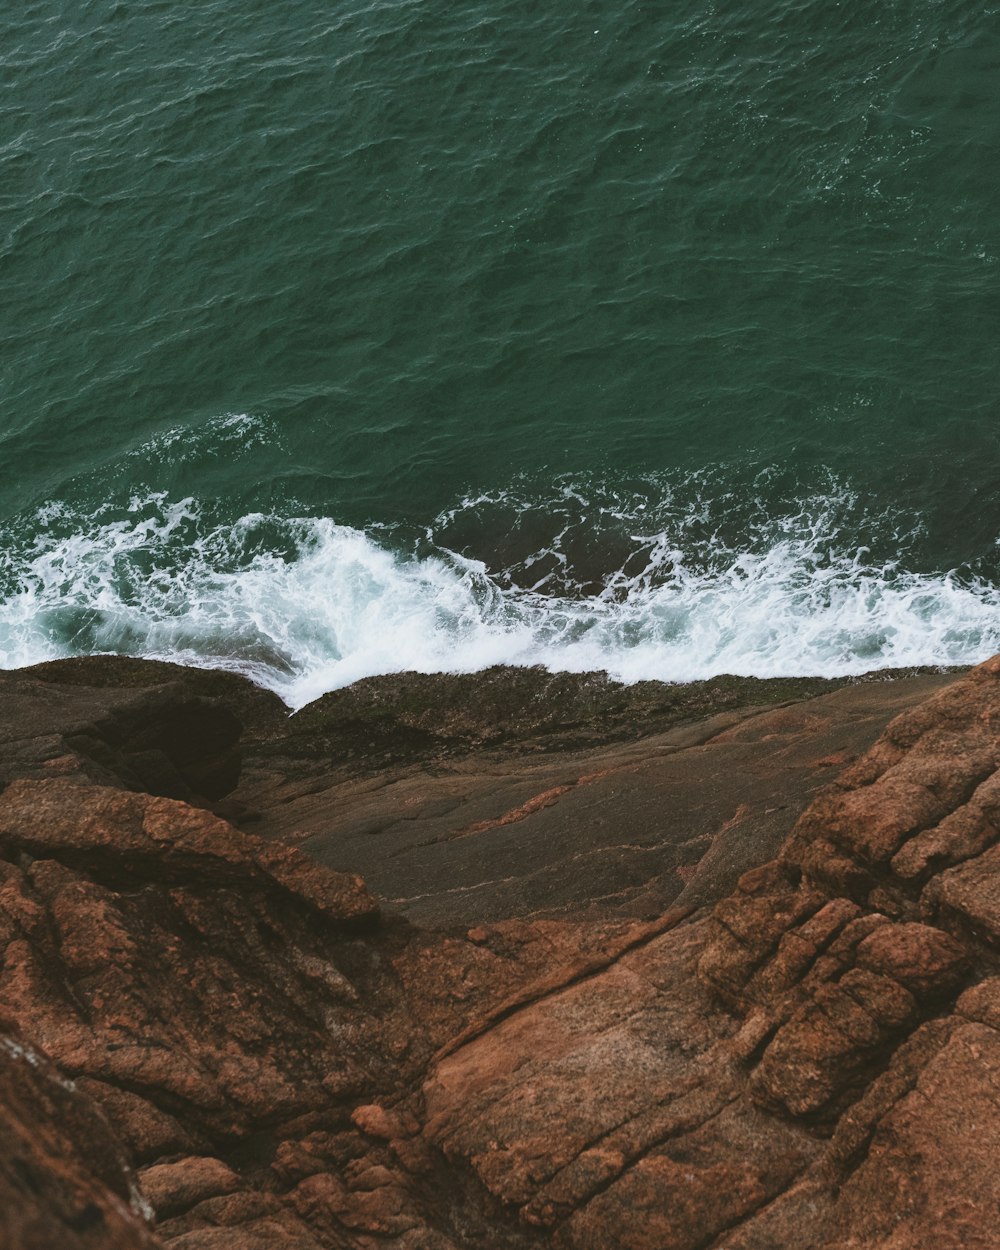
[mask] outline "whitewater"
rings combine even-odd
[[[616,680],[684,682],[725,674],[762,677],[856,675],[879,668],[973,664],[1000,650],[1000,591],[970,570],[916,571],[899,558],[913,545],[897,520],[867,514],[842,483],[777,515],[765,515],[761,501],[742,499],[743,513],[702,474],[672,484],[660,478],[639,489],[568,480],[463,497],[423,527],[341,524],[329,516],[250,512],[226,521],[202,501],[149,490],[81,512],[63,501],[47,504],[0,536],[0,667],[15,668],[76,654],[118,653],[239,671],[276,693],[293,709],[364,677],[397,672],[472,672],[502,663],[577,672],[603,670]],[[227,433],[245,442],[260,432],[253,423],[228,421]],[[158,455],[183,454],[183,441],[166,434],[157,442]],[[470,550],[470,532],[490,556]]]

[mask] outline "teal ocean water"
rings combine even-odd
[[[527,4],[526,0],[239,1],[25,0],[0,14],[0,667],[69,654],[113,651],[240,667],[296,705],[371,672],[473,670],[497,662],[608,670],[623,679],[855,672],[895,665],[973,662],[1000,647],[1000,7],[961,0],[765,0]]]

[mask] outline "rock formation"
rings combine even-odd
[[[67,662],[0,676],[0,1247],[22,1250],[176,1247],[180,1250],[458,1250],[542,1247],[571,1250],[944,1250],[996,1246],[1000,1188],[993,1165],[1000,1141],[1000,658],[963,675],[915,675],[884,683],[718,683],[677,690],[500,671],[471,679],[385,678],[330,697],[289,720],[274,699],[231,676],[114,660]]]

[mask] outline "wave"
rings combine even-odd
[[[12,668],[74,654],[115,652],[242,671],[295,708],[362,677],[408,670],[470,672],[496,664],[544,666],[553,670],[604,670],[625,683],[648,679],[683,682],[726,673],[757,676],[857,674],[879,668],[974,663],[1000,650],[1000,593],[991,582],[966,574],[907,571],[897,560],[876,560],[868,547],[845,548],[842,536],[858,500],[842,490],[768,520],[750,500],[756,526],[732,525],[732,502],[714,505],[689,482],[686,492],[652,491],[597,493],[563,482],[545,502],[511,491],[463,500],[419,534],[379,527],[362,530],[321,517],[250,514],[223,524],[193,498],[135,497],[116,514],[109,505],[83,518],[64,505],[50,505],[34,516],[28,541],[6,533],[0,575],[0,665]],[[447,545],[463,528],[493,533],[493,551],[511,558],[491,564]]]

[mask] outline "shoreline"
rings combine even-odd
[[[247,830],[301,845],[313,859],[337,871],[360,874],[387,908],[422,923],[445,927],[531,915],[602,914],[651,919],[677,899],[720,897],[761,854],[775,852],[813,789],[866,747],[890,718],[958,676],[942,670],[881,671],[859,678],[717,678],[686,684],[613,682],[604,674],[551,673],[541,668],[498,667],[475,674],[399,674],[367,678],[291,713],[276,695],[232,673],[112,655],[56,661],[0,675],[0,680],[40,682],[51,691],[77,691],[88,713],[94,705],[131,726],[125,733],[111,725],[74,737],[85,745],[81,774],[207,807]],[[774,769],[768,762],[769,736],[799,762]],[[686,811],[684,836],[661,828],[663,810]],[[133,753],[121,745],[137,724],[142,749]],[[625,822],[632,851],[620,857],[618,825]],[[630,803],[619,788],[626,778],[638,797]],[[714,743],[708,764],[698,748]]]
[[[28,674],[69,684],[122,685],[147,685],[171,674],[202,673],[238,680],[278,698],[292,716],[298,716],[323,702],[359,689],[376,691],[396,681],[411,686],[415,683],[474,683],[485,674],[493,678],[504,673],[515,683],[519,674],[531,674],[543,681],[564,682],[565,688],[605,686],[610,691],[662,692],[667,702],[674,702],[670,692],[705,692],[704,700],[697,696],[688,702],[693,706],[711,706],[713,691],[728,706],[738,705],[741,687],[749,704],[756,695],[763,704],[786,697],[806,697],[844,685],[900,680],[907,677],[935,674],[961,674],[976,665],[918,665],[878,668],[859,673],[832,677],[804,674],[763,677],[728,673],[682,681],[652,679],[624,682],[612,677],[608,669],[580,671],[550,668],[542,664],[524,665],[499,663],[469,672],[404,670],[365,677],[324,693],[295,709],[276,692],[236,668],[195,665],[116,652],[100,652],[83,655],[67,656],[12,668],[0,668],[0,674]]]

